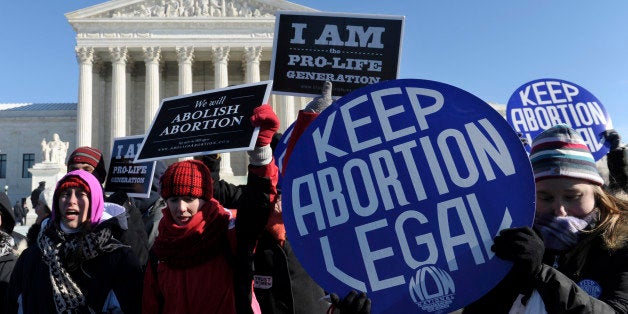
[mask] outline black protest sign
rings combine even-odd
[[[136,161],[146,161],[233,151],[251,150],[254,146],[259,129],[252,126],[250,119],[255,108],[267,102],[272,84],[271,80],[257,83],[246,84],[169,98],[163,100],[137,156]]]
[[[278,12],[277,16],[270,76],[273,81],[273,91],[278,94],[286,94],[302,96],[312,96],[319,95],[324,81],[331,81],[333,85],[332,96],[342,96],[360,87],[397,78],[404,17],[396,16],[329,13]]]
[[[135,163],[134,160],[143,140],[144,136],[131,136],[116,138],[114,140],[107,180],[105,184],[105,192],[112,192],[122,191],[127,193],[130,197],[149,197],[155,166],[155,162],[145,162]]]

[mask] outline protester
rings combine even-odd
[[[284,158],[282,173],[287,166],[291,153],[299,138],[305,130],[316,118],[319,114],[333,103],[332,94],[332,83],[328,81],[325,81],[322,88],[321,96],[316,97],[302,110],[300,110],[294,123],[294,127],[286,146],[286,154]]]
[[[29,212],[29,207],[25,204],[23,204],[23,218],[22,225],[26,225],[26,219]]]
[[[37,245],[37,238],[41,228],[41,224],[44,220],[50,216],[53,199],[54,190],[51,188],[46,188],[42,191],[40,191],[35,209],[37,216],[35,223],[30,227],[27,233],[27,245],[30,246]]]
[[[621,191],[628,194],[628,148],[621,144],[621,137],[617,131],[612,129],[604,132],[605,139],[610,145],[610,151],[606,156],[609,175],[608,189],[613,192],[617,192]]]
[[[255,109],[251,122],[260,129],[255,149],[249,153],[250,161],[246,195],[241,202],[242,206],[237,211],[224,208],[213,196],[213,184],[210,171],[200,160],[188,160],[175,163],[169,166],[161,179],[161,197],[166,200],[167,206],[163,211],[163,217],[159,224],[159,232],[152,249],[155,257],[148,264],[144,279],[143,313],[236,313],[235,294],[237,278],[234,270],[238,268],[238,246],[247,246],[253,239],[243,239],[244,236],[255,237],[254,230],[258,228],[254,224],[264,226],[266,222],[262,217],[267,216],[276,195],[277,169],[272,160],[272,155],[269,145],[272,136],[279,126],[278,119],[269,105],[263,105]],[[247,284],[250,289],[252,281]],[[239,232],[235,229],[246,229]]]
[[[18,257],[27,246],[27,242],[25,237],[14,229],[17,222],[14,215],[14,209],[11,207],[9,198],[4,192],[0,192],[0,211],[1,209],[3,223],[0,229],[1,229],[12,237],[8,240],[14,250],[14,252]]]
[[[30,196],[31,198],[31,200],[32,208],[36,208],[37,206],[40,194],[45,188],[46,181],[40,181],[38,187],[32,191]]]
[[[138,261],[129,248],[113,237],[113,230],[117,228],[124,215],[124,209],[117,205],[105,207],[101,185],[93,175],[83,170],[76,170],[68,173],[58,182],[53,197],[51,217],[45,220],[36,246],[28,247],[19,258],[11,277],[7,313],[139,313],[141,309],[142,271]]]
[[[310,276],[300,264],[286,236],[286,232],[283,224],[281,200],[278,196],[278,201],[271,213],[264,231],[257,244],[254,257],[254,274],[255,282],[254,291],[263,313],[324,313],[330,308],[330,304],[325,299],[325,292]]]
[[[14,249],[14,241],[11,235],[15,224],[9,199],[4,192],[0,192],[0,311],[5,308],[5,299],[7,298],[7,294],[10,277],[17,259],[16,253]]]
[[[255,249],[254,262],[254,274],[255,282],[254,291],[263,313],[323,313],[330,309],[330,305],[325,299],[325,292],[309,275],[303,268],[294,253],[286,236],[285,228],[283,223],[281,201],[279,196],[277,201]],[[294,143],[305,128],[318,114],[332,103],[331,94],[331,83],[327,82],[323,86],[322,95],[313,99],[299,114],[293,134]],[[284,165],[288,163],[289,153],[284,158]],[[303,118],[307,117],[305,125]]]
[[[331,303],[327,300],[325,291],[310,277],[300,264],[287,239],[285,229],[283,225],[281,203],[281,194],[278,194],[274,209],[270,214],[267,223],[256,244],[253,258],[254,266],[245,264],[244,269],[237,269],[238,273],[250,272],[247,267],[254,269],[253,273],[255,297],[259,304],[262,313],[309,313],[313,314],[328,313],[370,313],[370,301],[365,294],[349,293],[341,301],[336,294],[331,294]],[[222,205],[223,199],[228,203],[240,204],[246,186],[237,186],[220,179],[219,175],[212,172],[212,179],[220,181],[214,183],[214,196]],[[239,314],[254,312],[249,303],[252,297],[250,289],[235,295]],[[219,170],[220,157],[216,155],[207,155],[202,157],[203,163],[210,169]],[[274,152],[278,137],[276,133],[270,145]],[[252,277],[245,277],[242,281],[247,282]]]
[[[213,185],[214,198],[218,200],[225,208],[240,208],[239,201],[246,187],[246,185],[234,185],[224,180],[220,179],[220,168],[221,156],[218,154],[213,154],[209,155],[205,155],[200,158],[205,165],[209,168],[212,177]]]
[[[309,275],[301,265],[294,252],[287,238],[282,216],[281,198],[279,194],[275,205],[269,216],[268,221],[257,243],[253,257],[254,263],[252,267],[255,280],[254,291],[260,306],[262,313],[300,313],[304,314],[333,313],[370,313],[370,306],[371,302],[364,293],[349,292],[342,300],[335,294],[331,294],[331,304],[327,300],[326,293]],[[332,104],[331,90],[332,86],[330,82],[325,82],[323,86],[321,96],[315,97],[299,114],[289,141],[289,150],[284,158],[284,166],[286,165],[293,147],[298,139],[305,129],[321,112]],[[276,146],[280,137],[276,134],[273,138],[272,149]]]
[[[20,225],[24,225],[24,221],[25,215],[24,208],[19,201],[16,201],[16,202],[13,208],[14,215],[16,223],[19,223]]]
[[[136,208],[127,194],[122,191],[118,191],[105,198],[105,202],[119,204],[124,207],[127,224],[121,228],[114,230],[114,237],[123,243],[129,245],[134,253],[138,258],[141,265],[145,265],[148,259],[148,239],[140,211]],[[72,152],[67,161],[67,171],[81,169],[91,173],[97,178],[101,185],[104,183],[107,175],[105,163],[101,151],[93,147],[83,146],[76,149]]]
[[[534,227],[519,227],[502,230],[494,240],[493,250],[496,256],[514,263],[513,268],[495,288],[476,302],[464,309],[465,313],[537,313],[628,313],[628,202],[612,195],[601,188],[604,182],[596,168],[593,157],[582,138],[572,129],[565,125],[558,125],[548,129],[533,140],[530,158],[536,183],[537,200]]]

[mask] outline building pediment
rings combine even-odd
[[[276,11],[281,10],[304,11],[317,11],[311,8],[281,0],[114,0],[65,14],[68,20],[87,19],[145,19],[184,18],[263,18],[274,17]]]

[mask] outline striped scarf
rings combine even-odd
[[[0,257],[5,256],[11,254],[15,254],[14,246],[15,244],[12,236],[0,230]]]
[[[70,235],[64,233],[55,222],[49,222],[38,238],[38,243],[42,253],[43,260],[48,266],[53,292],[53,300],[58,313],[95,312],[86,305],[86,301],[84,295],[80,288],[72,278],[69,272],[78,269],[84,261],[90,260],[105,252],[110,252],[124,246],[124,245],[112,237],[111,229],[100,225],[94,231],[86,233],[82,232]]]

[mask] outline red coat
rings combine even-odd
[[[147,314],[162,313],[209,313],[236,314],[234,279],[236,239],[235,220],[237,211],[225,209],[213,198],[200,211],[203,215],[196,214],[188,224],[196,227],[178,227],[174,224],[168,208],[163,209],[164,216],[159,225],[159,234],[153,248],[160,260],[164,255],[170,257],[170,261],[153,263],[149,261],[144,277],[144,287],[142,305],[142,312]],[[278,175],[276,165],[272,161],[269,165],[249,168],[249,175],[271,179],[267,187],[251,186],[251,177],[248,184],[249,188],[270,197],[270,204],[274,203],[277,192],[276,187]],[[185,252],[195,251],[196,257],[189,260],[203,262],[189,262]],[[204,228],[213,230],[207,236],[199,235],[199,231]],[[165,242],[165,253],[158,250],[160,244]],[[262,227],[266,224],[264,220],[258,222]],[[251,208],[251,210],[271,210],[259,208]],[[199,257],[199,246],[203,248]],[[251,211],[242,211],[242,219],[244,214]],[[157,270],[152,269],[156,264]],[[216,245],[207,245],[215,242]]]
[[[163,313],[216,313],[235,314],[235,306],[233,272],[233,268],[227,261],[227,257],[222,253],[202,264],[188,268],[174,269],[163,263],[157,263],[156,282],[155,273],[150,262],[147,268],[144,279],[143,308],[143,313],[150,314],[159,313],[159,299],[163,300]],[[231,228],[227,233],[229,240],[235,244],[235,229]]]

